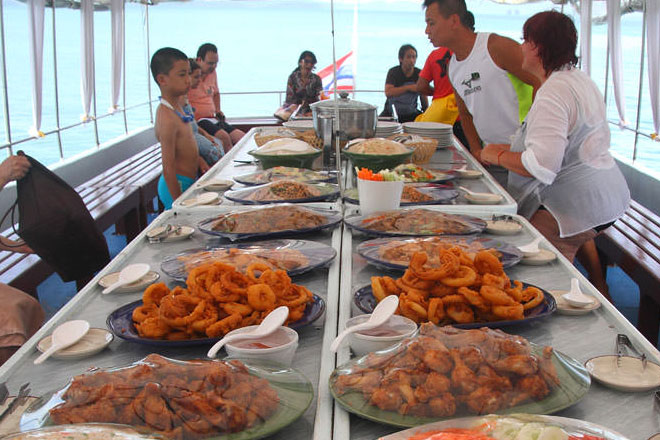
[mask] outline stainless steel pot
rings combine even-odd
[[[335,122],[334,126],[341,141],[346,141],[357,138],[369,138],[374,136],[377,122],[377,107],[367,103],[348,99],[348,93],[342,92],[337,102],[339,113],[339,120]],[[326,115],[335,116],[335,100],[325,100],[311,104],[314,127],[318,136],[323,139],[323,129],[328,126],[318,119],[320,115]]]

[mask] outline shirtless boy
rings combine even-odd
[[[198,169],[201,165],[197,144],[193,134],[191,124],[193,116],[185,113],[180,104],[182,97],[187,93],[191,83],[189,71],[190,67],[188,57],[182,52],[173,48],[161,48],[153,55],[150,66],[152,74],[161,91],[161,104],[157,110],[155,129],[156,136],[161,144],[163,172],[159,180],[158,189],[159,197],[166,209],[170,209],[173,201],[196,181]],[[206,171],[209,166],[204,166],[201,171]]]

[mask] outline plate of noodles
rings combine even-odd
[[[170,277],[184,282],[191,269],[205,263],[217,261],[236,266],[238,270],[244,272],[250,264],[259,263],[264,264],[273,269],[279,269],[286,270],[289,276],[298,275],[329,264],[336,257],[336,250],[329,246],[315,241],[291,239],[278,239],[265,241],[235,244],[216,245],[204,248],[194,248],[166,257],[161,264],[161,270]]]
[[[337,185],[328,183],[311,183],[299,182],[291,180],[280,180],[266,184],[239,190],[225,192],[224,196],[229,200],[243,204],[298,203],[314,202],[334,200],[339,196],[339,188]]]
[[[401,206],[420,205],[446,204],[457,198],[459,194],[451,185],[447,185],[428,183],[405,183],[400,202]],[[357,188],[350,188],[344,192],[344,200],[349,203],[355,204],[359,204],[359,194]]]

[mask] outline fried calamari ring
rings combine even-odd
[[[440,262],[440,267],[436,269],[431,269],[425,270],[423,265],[427,262],[428,258],[427,254],[422,252],[417,252],[412,256],[409,264],[409,268],[416,277],[422,280],[428,280],[435,281],[450,276],[459,269],[460,265],[459,259],[456,255],[449,251],[441,250],[439,258]]]
[[[256,271],[260,271],[262,276],[267,270],[272,270],[272,267],[264,263],[252,263],[246,268],[246,273],[249,278],[256,283],[263,282],[253,273]]]
[[[434,285],[434,281],[428,280],[423,280],[415,276],[409,268],[404,274],[402,278],[400,278],[401,282],[405,285],[412,288],[422,290],[427,290],[431,289]]]
[[[243,295],[226,290],[223,286],[222,282],[217,282],[211,286],[210,293],[215,300],[219,303],[232,302],[239,302],[243,296]]]
[[[456,294],[456,288],[448,286],[444,286],[446,285],[439,283],[441,284],[436,284],[429,292],[431,297],[439,297],[441,298],[450,295]]]
[[[184,328],[201,316],[206,306],[206,301],[200,299],[187,294],[182,294],[175,296],[168,296],[162,299],[159,311],[159,318],[167,325],[174,328]]]
[[[399,306],[402,315],[418,323],[427,321],[428,317],[427,306],[416,301],[408,298],[402,294],[400,299]]]
[[[145,338],[156,339],[160,339],[164,337],[170,331],[170,327],[159,319],[159,317],[155,316],[146,319],[140,323],[136,323],[135,326],[140,336]]]
[[[207,327],[208,327],[217,321],[219,316],[217,307],[212,303],[207,301],[204,309],[201,315],[198,319],[191,323],[190,322],[190,327],[194,332],[204,334]]]
[[[313,296],[310,291],[303,286],[299,285],[292,284],[288,291],[285,295],[278,296],[277,301],[277,305],[285,305],[291,309],[298,306],[303,305],[313,300]]]
[[[502,290],[492,286],[482,285],[480,291],[480,295],[484,298],[494,306],[501,305],[508,306],[515,305],[515,301],[508,295]]]
[[[141,323],[147,319],[153,317],[158,317],[158,306],[152,303],[150,304],[145,304],[134,309],[132,316],[132,320],[136,323]]]
[[[143,294],[143,304],[146,306],[152,304],[156,306],[160,305],[162,298],[166,296],[170,293],[170,289],[167,287],[165,283],[157,283],[151,285],[147,287]]]
[[[258,284],[247,287],[247,296],[248,304],[254,309],[260,311],[271,310],[275,308],[277,297],[269,285],[265,284]]]
[[[514,280],[512,284],[516,287],[508,288],[504,288],[505,292],[517,302],[523,302],[523,287],[522,282],[518,280]]]
[[[285,270],[265,270],[259,279],[259,283],[267,284],[273,291],[278,296],[288,291],[292,287],[291,279],[288,275]]]
[[[465,298],[470,304],[481,312],[489,312],[490,306],[478,292],[467,287],[460,287],[457,292]]]
[[[246,294],[247,287],[251,284],[249,278],[239,272],[235,271],[226,272],[221,275],[220,279],[223,287],[230,292],[242,295]]]
[[[243,317],[239,313],[230,315],[218,321],[206,328],[206,335],[211,338],[216,338],[222,336],[239,327]]]
[[[394,294],[397,295],[401,293],[401,289],[397,286],[395,280],[388,276],[382,276],[384,277],[380,277],[380,281],[383,288],[386,293],[386,296]]]
[[[304,315],[307,306],[308,305],[304,304],[290,309],[289,315],[287,321],[286,320],[286,325],[299,321]]]
[[[417,297],[426,299],[429,295],[429,291],[417,289],[407,286],[400,278],[394,281],[396,285],[400,290],[402,294],[411,294]]]
[[[445,315],[444,305],[441,298],[431,298],[429,301],[429,305],[427,313],[428,320],[432,322],[437,326],[441,320],[444,319]]]
[[[478,271],[478,272],[482,274],[489,273],[496,275],[501,275],[503,272],[503,267],[501,261],[491,252],[487,250],[480,250],[476,255],[474,261],[474,265]]]
[[[474,313],[468,304],[462,303],[454,303],[448,304],[445,308],[446,315],[454,321],[458,323],[469,323],[474,322]]]
[[[223,303],[219,304],[219,308],[223,310],[227,315],[239,314],[243,317],[250,315],[255,310],[249,305],[236,302],[231,302],[229,303]]]
[[[535,307],[542,303],[544,299],[544,295],[542,291],[536,287],[528,286],[523,292],[523,298],[526,301],[523,306],[524,309],[527,310]]]
[[[510,286],[510,282],[508,277],[503,273],[500,275],[494,275],[490,273],[485,273],[482,277],[482,285],[486,285],[495,287],[502,290],[506,289]]]
[[[492,308],[492,312],[496,317],[507,320],[520,320],[524,318],[524,310],[522,304],[517,303],[517,304],[507,306],[503,305],[493,306]]]
[[[257,311],[253,311],[250,315],[243,317],[243,318],[239,326],[240,328],[252,325],[260,324],[263,319],[261,315],[261,312]]]
[[[477,274],[473,269],[468,266],[460,266],[458,270],[450,277],[440,279],[441,283],[447,286],[454,287],[460,287],[469,286],[473,284],[476,279]]]

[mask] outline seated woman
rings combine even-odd
[[[385,85],[385,94],[387,98],[385,109],[380,116],[392,116],[392,112],[391,107],[393,106],[398,117],[399,122],[411,122],[428,107],[428,97],[418,94],[416,85],[419,78],[420,69],[415,67],[417,56],[417,51],[411,44],[405,44],[400,47],[398,55],[399,65],[391,68],[388,72]],[[421,106],[421,110],[418,105],[418,101]]]
[[[287,86],[285,103],[274,115],[281,119],[287,120],[291,115],[300,106],[298,114],[307,116],[311,114],[311,110],[309,104],[319,101],[321,93],[323,89],[321,77],[311,72],[318,61],[313,52],[305,50],[301,54],[298,61],[298,66],[290,75],[287,82]]]
[[[603,96],[590,77],[575,67],[577,60],[575,53],[577,42],[576,28],[568,16],[554,11],[540,12],[528,19],[523,28],[523,68],[538,77],[541,84],[528,115],[510,145],[490,144],[484,148],[481,157],[484,162],[503,166],[509,170],[508,190],[517,201],[519,213],[524,216],[571,262],[582,245],[592,240],[599,231],[609,226],[623,214],[629,204],[630,194],[625,179],[609,152],[610,136]]]

